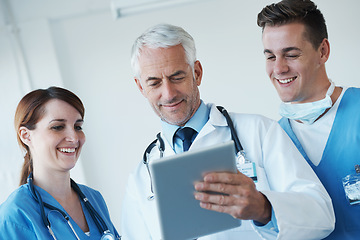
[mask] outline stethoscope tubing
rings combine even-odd
[[[44,224],[49,231],[54,240],[56,239],[55,235],[51,228],[51,224],[46,216],[45,211],[45,207],[52,210],[59,212],[64,218],[74,234],[76,239],[80,239],[76,233],[71,223],[68,215],[63,211],[47,203],[43,202],[42,198],[40,194],[34,186],[33,181],[32,173],[31,172],[28,178],[28,182],[30,190],[32,196],[39,204],[41,217]],[[102,235],[106,234],[112,236],[105,222],[94,208],[86,197],[83,193],[78,185],[71,178],[71,186],[83,201],[88,211],[95,223],[98,229]]]
[[[29,174],[28,180],[30,191],[34,199],[39,203],[41,216],[44,224],[47,228],[54,240],[58,240],[57,239],[53,231],[52,232],[51,224],[47,217],[46,216],[44,208],[46,207],[47,208],[51,210],[59,212],[64,218],[74,234],[77,240],[80,240],[70,221],[70,219],[65,212],[51,205],[44,202],[43,202],[42,198],[40,194],[35,188],[32,181],[32,173]]]
[[[153,200],[154,198],[154,194],[152,180],[151,171],[150,173],[148,157],[155,146],[159,146],[158,147],[160,154],[160,158],[162,158],[164,154],[165,149],[165,145],[164,141],[161,136],[161,133],[158,133],[155,140],[150,143],[149,145],[146,149],[143,155],[143,164],[145,164],[150,178],[151,188],[151,194],[152,195],[148,196],[148,200]],[[237,157],[244,157],[245,159],[245,153],[237,134],[233,123],[230,116],[225,108],[221,106],[217,106],[217,109],[222,113],[226,120],[227,124],[230,129],[232,139],[234,143],[235,148]]]
[[[237,134],[233,123],[230,116],[225,108],[221,106],[217,106],[217,109],[222,113],[225,118],[229,128],[230,128],[231,135],[234,142],[236,152],[239,153],[244,152],[244,150],[241,144]],[[165,150],[165,144],[163,139],[162,138],[160,133],[158,133],[155,140],[151,142],[147,148],[146,149],[143,155],[143,162],[147,167],[148,165],[148,156],[153,148],[158,145],[158,147],[160,154],[160,158],[162,158]],[[158,142],[159,144],[156,143]]]
[[[244,150],[241,144],[237,134],[234,127],[233,123],[230,116],[225,108],[221,106],[217,106],[218,109],[224,116],[230,129],[232,138],[233,139],[236,151],[238,153]]]
[[[108,230],[106,224],[99,214],[98,213],[90,203],[88,199],[86,197],[82,192],[77,184],[71,178],[71,185],[72,187],[78,194],[83,201],[85,205],[88,209],[91,216],[93,218],[96,225],[99,230],[102,233],[108,232]],[[98,219],[98,221],[94,220],[97,219]],[[99,225],[101,224],[102,226]]]

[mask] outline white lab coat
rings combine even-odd
[[[327,236],[334,228],[335,219],[330,197],[310,167],[277,122],[259,115],[241,114],[230,113],[231,117],[241,143],[246,153],[247,158],[256,163],[258,177],[257,188],[267,197],[271,204],[276,218],[278,229],[266,227],[256,227],[251,220],[243,221],[241,227],[199,238],[200,240],[233,239],[280,239],[298,240],[311,239],[321,239]],[[147,199],[151,194],[150,178],[146,166],[141,162],[135,171],[129,177],[122,213],[122,235],[124,240],[147,240],[152,239],[157,240],[161,239],[156,202]],[[204,147],[231,140],[230,130],[223,115],[217,110],[215,105],[211,104],[211,109],[209,119],[194,141],[189,150]],[[165,156],[176,154],[163,136],[165,144]],[[159,151],[155,146],[150,155],[150,161],[156,161],[159,157]]]

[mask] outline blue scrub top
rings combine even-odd
[[[317,175],[328,192],[332,200],[336,219],[335,230],[327,237],[323,240],[356,240],[360,239],[360,223],[359,219],[360,213],[360,205],[351,205],[347,199],[342,183],[342,179],[349,174],[355,174],[355,165],[360,164],[360,154],[359,150],[360,142],[360,114],[359,110],[360,100],[360,88],[348,88],[344,94],[339,105],[336,116],[333,123],[321,160],[317,167],[313,164],[302,147],[300,142],[292,129],[288,119],[282,118],[279,122],[282,127],[287,133]]]
[[[37,239],[53,239],[42,220],[40,212],[40,206],[32,196],[28,184],[24,184],[12,193],[4,203],[0,205],[0,239],[24,239],[28,240]],[[89,200],[95,209],[105,222],[109,230],[116,236],[119,236],[110,219],[109,213],[105,202],[101,194],[97,191],[88,187],[79,184],[80,189]],[[59,212],[45,208],[45,214],[49,220],[53,231],[57,239],[76,239],[76,237],[64,218]],[[99,240],[101,237],[99,230],[87,209],[81,201],[83,211],[90,230],[90,236],[87,236],[74,221],[70,217],[70,221],[76,233],[80,239],[95,239]],[[48,193],[39,187],[34,186],[41,195],[43,202],[50,204],[66,213],[65,209]]]

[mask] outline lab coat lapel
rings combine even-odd
[[[226,119],[216,107],[215,104],[209,104],[211,108],[210,110],[209,119],[208,121],[195,139],[191,147],[189,148],[197,148],[211,145],[215,144],[219,142],[223,142],[222,133],[218,131],[218,127],[226,127],[227,125]]]
[[[163,134],[162,132],[161,135],[161,136],[164,142],[165,146],[164,157],[166,156],[170,156],[175,154],[175,153],[170,144],[167,140]]]

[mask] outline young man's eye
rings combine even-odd
[[[82,126],[75,126],[75,128],[74,126],[75,130],[81,131],[83,129]]]
[[[297,54],[290,54],[285,57],[292,59],[297,58],[300,56]]]
[[[273,55],[264,56],[266,57],[266,60],[274,60],[275,58],[275,56]]]

